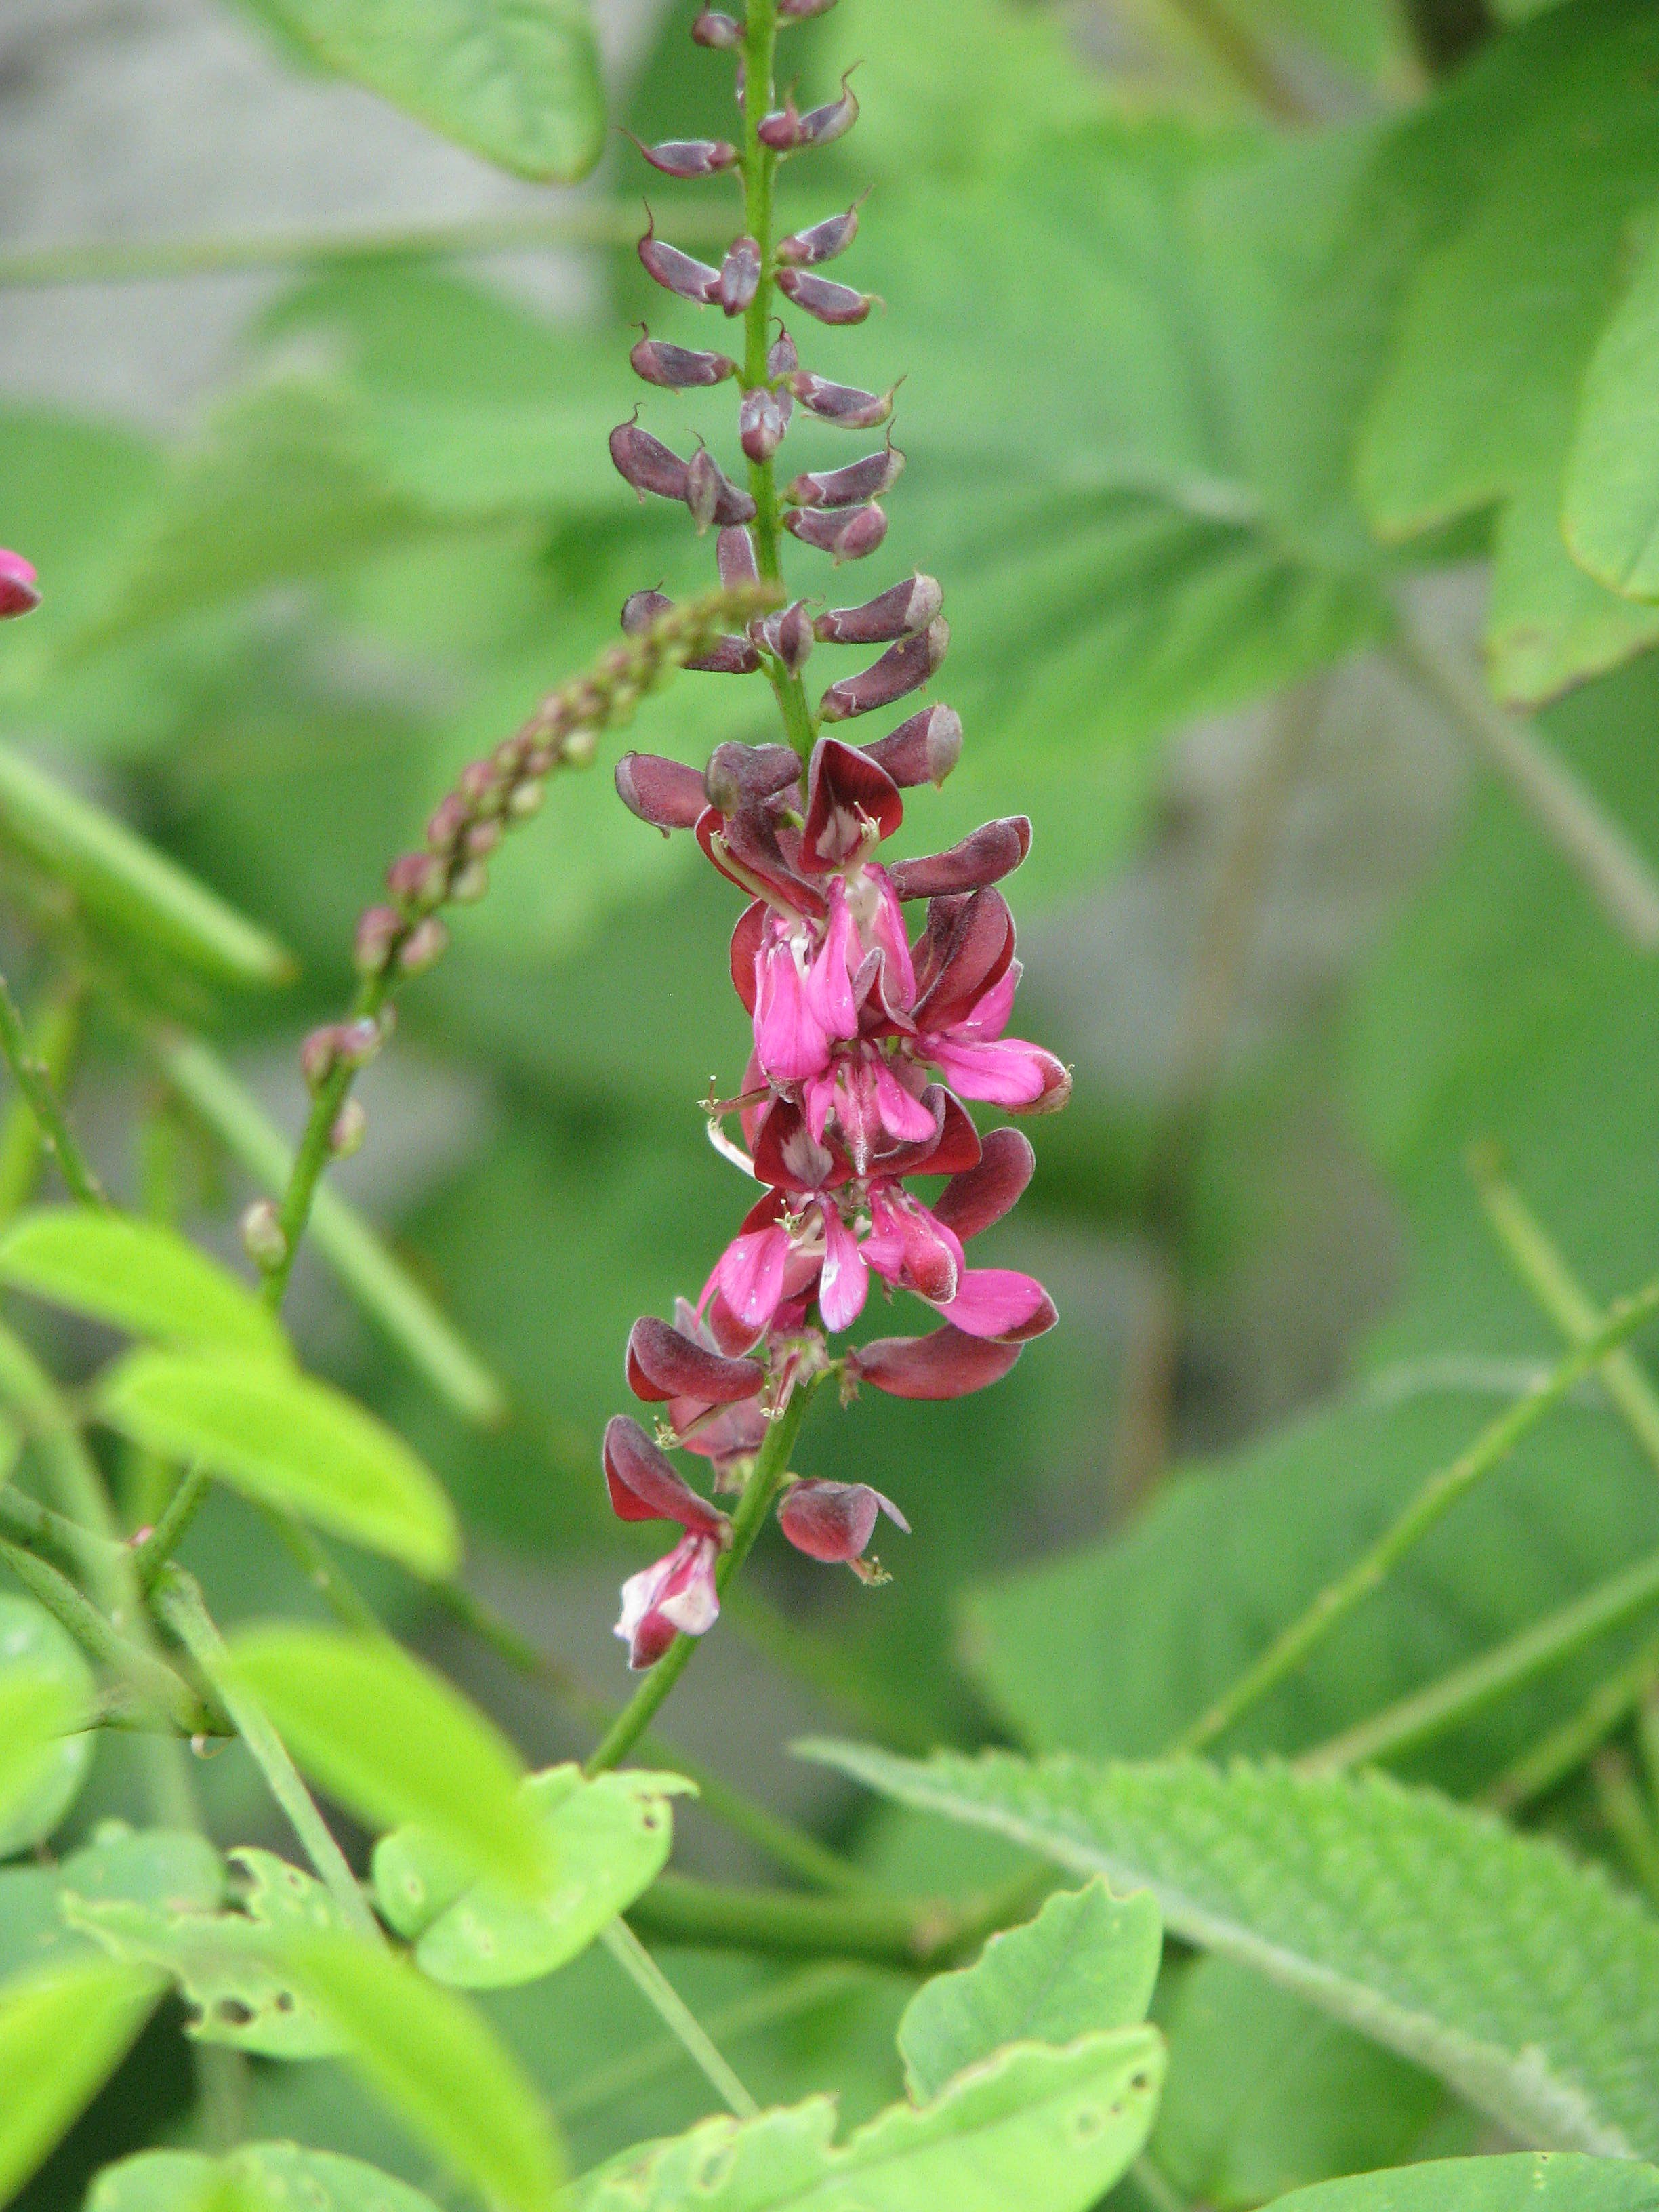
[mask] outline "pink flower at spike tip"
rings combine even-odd
[[[0,548],[0,618],[19,617],[33,611],[41,603],[35,568],[25,557],[11,550]]]

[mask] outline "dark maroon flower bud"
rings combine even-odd
[[[781,20],[803,20],[828,12],[836,3],[836,0],[778,0],[777,15]]]
[[[718,747],[710,757],[702,784],[708,804],[725,816],[733,816],[744,805],[756,804],[789,788],[800,778],[800,761],[791,747],[777,744],[749,745],[730,740]]]
[[[872,827],[881,840],[894,834],[902,823],[903,804],[895,786],[868,755],[837,738],[820,738],[814,748],[809,769],[807,811],[801,836],[799,866],[811,875],[837,870],[867,839]]]
[[[865,748],[902,790],[927,783],[940,787],[959,759],[963,744],[961,717],[948,706],[936,705],[922,709],[884,738]]]
[[[818,320],[831,325],[848,325],[863,323],[877,301],[877,295],[862,294],[850,287],[799,269],[786,267],[777,271],[778,288],[788,299]]]
[[[632,367],[641,380],[662,388],[680,389],[715,386],[736,374],[737,363],[724,354],[692,349],[650,339],[647,326],[641,325],[647,334],[632,348],[629,357]]]
[[[786,328],[780,325],[779,336],[768,350],[767,367],[769,377],[775,380],[793,375],[799,368],[799,356],[793,342]]]
[[[830,553],[837,562],[866,556],[878,548],[887,532],[887,520],[884,511],[875,504],[841,512],[826,512],[799,507],[792,508],[784,518],[785,527],[803,543]]]
[[[816,617],[813,631],[819,642],[841,644],[885,642],[925,629],[939,613],[944,596],[937,580],[920,573],[860,606],[830,610]]]
[[[764,387],[744,393],[739,412],[739,438],[746,457],[762,465],[774,456],[785,434],[793,401],[787,392],[776,393]]]
[[[398,967],[405,976],[413,977],[425,972],[435,963],[448,945],[448,931],[441,918],[430,915],[413,929],[400,946],[398,957]]]
[[[685,665],[690,671],[740,675],[756,673],[761,667],[760,654],[747,637],[727,635],[716,640],[707,653],[687,661]]]
[[[642,500],[647,491],[668,499],[684,500],[688,494],[688,465],[658,440],[638,428],[636,418],[616,428],[610,435],[609,445],[614,465]]]
[[[616,788],[623,803],[635,816],[667,833],[676,828],[692,828],[706,806],[702,779],[692,767],[661,757],[629,751],[618,761],[615,772]]]
[[[811,653],[813,641],[811,625],[804,602],[797,601],[786,610],[760,617],[757,625],[751,625],[751,635],[781,662],[790,675],[799,674]]]
[[[784,107],[764,117],[758,126],[761,141],[780,155],[828,144],[845,135],[857,120],[860,105],[850,90],[848,77],[843,77],[842,94],[837,100],[802,114],[796,108],[792,96],[787,99]]]
[[[781,239],[775,249],[776,258],[782,265],[804,267],[818,264],[842,253],[854,240],[860,225],[857,204],[844,212],[830,217],[802,231]]]
[[[624,603],[621,616],[621,627],[626,635],[635,635],[649,629],[662,615],[672,611],[674,603],[669,597],[656,589],[643,589],[632,593]]]
[[[789,1486],[777,1509],[778,1523],[792,1546],[823,1564],[848,1564],[866,1579],[873,1578],[874,1571],[861,1558],[873,1534],[878,1514],[884,1512],[907,1534],[910,1527],[897,1507],[881,1493],[863,1484],[850,1485],[823,1480],[801,1480]]]
[[[672,1325],[651,1316],[637,1320],[629,1337],[626,1358],[627,1381],[635,1395],[647,1402],[665,1402],[679,1396],[708,1404],[732,1404],[757,1395],[765,1382],[765,1370],[751,1358],[728,1359]]]
[[[719,271],[717,301],[729,318],[743,313],[757,295],[761,274],[761,256],[758,242],[746,234],[736,240],[727,252]]]
[[[935,1218],[964,1242],[993,1225],[1010,1212],[1030,1184],[1035,1168],[1035,1155],[1029,1141],[1020,1132],[1006,1127],[992,1130],[981,1139],[981,1156],[977,1166],[953,1176],[931,1209]]]
[[[1006,901],[994,887],[965,894],[936,897],[930,902],[926,927],[912,953],[916,982],[915,1013],[921,1024],[932,1030],[942,1030],[967,1017],[980,998],[1003,977],[1014,959],[1015,927]]]
[[[952,1091],[936,1083],[925,1088],[920,1103],[935,1118],[936,1132],[931,1137],[881,1152],[878,1163],[880,1173],[890,1177],[930,1175],[956,1176],[977,1166],[982,1156],[981,1143],[971,1115]]]
[[[732,167],[739,158],[738,149],[728,141],[718,140],[665,141],[653,146],[645,144],[630,131],[625,131],[644,158],[660,173],[678,179],[691,179],[719,173]]]
[[[717,562],[720,582],[728,591],[758,583],[759,574],[753,544],[746,527],[732,526],[720,530],[717,541]]]
[[[358,974],[367,976],[382,974],[392,956],[392,946],[407,926],[402,915],[392,906],[378,905],[368,908],[359,920],[354,941],[354,964]]]
[[[36,568],[26,557],[9,550],[0,549],[0,619],[21,617],[34,610],[41,603]]]
[[[890,872],[898,896],[902,900],[969,891],[996,882],[1019,866],[1029,853],[1032,830],[1028,817],[1005,817],[983,825],[945,853],[896,863]]]
[[[731,51],[739,49],[743,41],[743,27],[739,22],[729,15],[710,8],[703,8],[694,21],[690,34],[694,42],[706,48]]]
[[[943,1401],[973,1393],[1002,1379],[1015,1364],[1022,1348],[1019,1345],[974,1338],[948,1324],[924,1336],[879,1339],[847,1353],[847,1372],[886,1394],[911,1401]]]
[[[831,471],[806,472],[798,476],[787,486],[784,497],[799,506],[817,508],[850,507],[875,499],[888,489],[903,470],[905,456],[890,445],[880,451]]]
[[[684,496],[701,536],[714,523],[724,526],[748,523],[757,512],[752,496],[727,480],[707,449],[701,446],[686,469],[686,483]]]
[[[690,1489],[665,1455],[634,1419],[619,1414],[608,1422],[603,1441],[603,1462],[611,1505],[619,1518],[629,1522],[666,1520],[677,1522],[689,1532],[711,1538],[724,1548],[730,1540],[730,1525],[726,1516]]]
[[[712,304],[717,297],[720,272],[654,237],[654,219],[647,203],[648,229],[639,242],[637,251],[642,264],[655,281],[677,295],[701,304]]]
[[[939,617],[923,632],[891,646],[878,660],[856,675],[831,684],[823,695],[818,709],[821,720],[835,722],[888,706],[929,680],[945,656],[950,639],[949,625]]]
[[[857,388],[832,383],[810,372],[799,371],[789,374],[789,390],[799,402],[819,417],[843,428],[865,428],[882,426],[891,416],[896,385],[882,396]]]
[[[418,911],[441,902],[446,890],[446,870],[443,861],[427,852],[405,854],[394,860],[386,871],[386,882],[393,898],[404,908]]]

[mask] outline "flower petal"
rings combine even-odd
[[[1001,1380],[1015,1364],[1023,1347],[1019,1345],[974,1338],[947,1324],[923,1336],[878,1339],[848,1353],[848,1370],[883,1393],[909,1401],[939,1402],[969,1395]]]
[[[933,1215],[963,1241],[980,1233],[1008,1213],[1029,1185],[1035,1168],[1035,1155],[1029,1140],[1018,1131],[1005,1127],[991,1130],[983,1139],[980,1164],[953,1177],[933,1206]]]
[[[975,1337],[1022,1342],[1051,1329],[1057,1318],[1055,1307],[1043,1286],[1033,1278],[1010,1269],[964,1270],[955,1297],[939,1307],[945,1316],[964,1333]]]
[[[625,1416],[616,1416],[607,1424],[603,1443],[603,1462],[612,1510],[624,1521],[669,1520],[723,1547],[730,1534],[726,1516],[690,1488],[665,1455],[636,1422]]]
[[[819,1209],[824,1224],[825,1253],[817,1292],[818,1308],[826,1330],[838,1334],[848,1328],[862,1310],[868,1295],[869,1269],[854,1232],[845,1224],[833,1203],[823,1204]]]
[[[627,1380],[635,1395],[647,1402],[664,1402],[675,1398],[694,1399],[704,1404],[731,1403],[755,1395],[764,1383],[764,1370],[752,1359],[728,1359],[667,1323],[648,1315],[636,1321],[629,1338],[626,1358]]]

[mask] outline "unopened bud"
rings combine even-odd
[[[926,631],[906,638],[889,648],[876,663],[853,677],[830,685],[819,704],[822,721],[840,721],[887,706],[927,682],[940,665],[949,647],[949,625],[940,617],[933,619]]]
[[[462,769],[457,781],[457,787],[464,798],[477,810],[493,809],[499,800],[502,781],[501,773],[493,758],[486,757],[468,763]]]
[[[630,349],[629,362],[641,380],[661,388],[679,389],[716,386],[736,374],[737,363],[721,353],[692,349],[650,339],[647,326],[641,325],[647,334]]]
[[[329,1139],[330,1152],[336,1159],[350,1158],[361,1149],[366,1133],[367,1116],[361,1101],[354,1097],[345,1101],[331,1127]]]
[[[757,295],[761,274],[761,253],[757,240],[745,234],[737,239],[727,251],[718,276],[717,301],[729,318],[743,313]]]
[[[959,760],[963,744],[963,727],[959,715],[946,705],[933,705],[912,716],[885,738],[863,749],[901,788],[912,788],[927,782],[939,787]]]
[[[780,660],[791,676],[799,674],[811,653],[813,641],[812,629],[804,602],[797,601],[787,609],[759,618],[758,627],[760,641]]]
[[[459,903],[473,903],[482,899],[487,891],[489,880],[487,868],[482,861],[471,860],[455,871],[449,885],[449,898]]]
[[[308,1089],[314,1095],[325,1087],[338,1066],[338,1031],[336,1024],[327,1024],[313,1030],[303,1041],[300,1053],[300,1066]]]
[[[398,967],[404,975],[412,977],[426,972],[441,956],[448,943],[448,931],[443,921],[436,915],[427,917],[413,930],[400,947],[398,957]]]
[[[793,507],[784,519],[786,528],[802,543],[830,553],[836,562],[864,557],[876,550],[886,535],[887,518],[880,506],[872,505],[841,512]]]
[[[276,1204],[268,1198],[253,1201],[243,1212],[239,1224],[240,1241],[248,1260],[263,1273],[270,1273],[283,1265],[288,1256],[289,1244]]]
[[[885,642],[924,629],[941,611],[943,591],[935,579],[920,573],[859,607],[830,609],[816,617],[813,631],[819,642],[843,644]]]
[[[391,906],[378,905],[367,909],[358,922],[354,944],[354,964],[359,975],[372,976],[382,973],[391,957],[392,946],[406,926],[403,916]]]
[[[854,387],[834,384],[811,373],[799,371],[790,374],[788,387],[795,399],[821,419],[847,428],[879,428],[891,417],[896,386],[881,396]]]
[[[852,244],[860,225],[857,204],[841,214],[832,216],[805,229],[780,240],[775,249],[776,261],[786,266],[803,267],[814,265],[836,257]]]
[[[468,856],[476,858],[485,857],[493,851],[500,842],[503,829],[499,818],[492,817],[475,823],[466,832],[463,840],[463,848]]]
[[[801,269],[785,267],[777,271],[778,289],[795,304],[820,321],[831,325],[859,325],[866,319],[876,302],[876,295],[862,294],[854,289]]]
[[[653,279],[673,294],[700,304],[712,304],[717,296],[720,272],[655,237],[654,219],[647,205],[650,228],[638,243],[638,254],[643,266]]]
[[[836,100],[800,114],[790,97],[783,108],[763,118],[758,127],[761,141],[777,153],[785,154],[830,143],[848,131],[858,118],[859,106],[855,96],[851,93],[847,77],[843,77],[842,94]]]
[[[692,179],[719,173],[732,167],[739,158],[738,147],[727,141],[705,139],[664,142],[653,146],[645,144],[631,131],[626,132],[645,159],[660,173],[678,179]]]
[[[747,638],[733,635],[723,635],[714,641],[704,653],[686,661],[686,668],[697,672],[743,675],[757,672],[761,665],[759,653]]]
[[[0,619],[21,617],[39,606],[41,599],[35,567],[24,556],[9,550],[0,549]]]
[[[707,449],[701,447],[686,468],[686,483],[682,495],[701,535],[711,524],[724,526],[744,524],[753,520],[757,511],[752,496],[727,480]]]
[[[507,803],[507,813],[515,820],[528,819],[538,812],[544,803],[545,791],[544,784],[538,778],[527,777],[514,785],[509,793]]]
[[[730,740],[716,748],[710,758],[702,781],[706,799],[718,811],[731,817],[742,806],[769,798],[799,782],[801,772],[800,761],[789,746],[775,744],[752,746]]]
[[[781,325],[779,336],[768,350],[767,367],[769,377],[775,380],[793,374],[799,368],[799,356],[794,343],[787,329]]]
[[[764,387],[744,394],[739,414],[739,434],[743,449],[749,460],[763,464],[773,458],[785,434],[793,403],[787,392],[778,394]]]
[[[776,14],[781,21],[801,21],[826,13],[836,3],[836,0],[777,0]]]
[[[731,51],[740,48],[743,41],[743,28],[740,23],[729,15],[710,8],[703,8],[694,21],[690,34],[695,43],[707,48]]]
[[[392,897],[408,912],[419,913],[441,902],[446,890],[444,862],[425,852],[403,854],[388,866],[386,880]]]
[[[583,727],[569,731],[561,741],[559,757],[564,764],[575,768],[585,768],[592,763],[597,750],[597,734],[592,728]]]
[[[803,473],[789,483],[784,498],[799,506],[821,508],[849,507],[878,498],[890,488],[904,467],[904,455],[890,446],[832,471]]]
[[[336,1031],[336,1047],[340,1064],[354,1073],[373,1061],[392,1030],[392,1009],[385,1007],[378,1018],[366,1015],[339,1025]]]
[[[459,792],[450,792],[439,804],[428,818],[426,830],[427,846],[435,854],[449,853],[472,818],[471,810]]]
[[[621,616],[621,626],[625,634],[634,635],[650,629],[664,614],[672,611],[674,602],[665,594],[656,589],[647,589],[633,592],[624,603]]]
[[[730,591],[758,583],[759,572],[753,542],[747,529],[739,526],[721,529],[717,540],[717,561],[720,583]]]
[[[636,418],[613,429],[608,443],[614,466],[642,499],[647,492],[677,501],[687,496],[688,465],[658,440],[638,428]]]

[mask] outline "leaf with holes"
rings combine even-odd
[[[280,1325],[252,1290],[168,1227],[110,1212],[45,1207],[22,1215],[0,1234],[0,1282],[132,1334],[173,1345],[287,1360],[289,1350]]]

